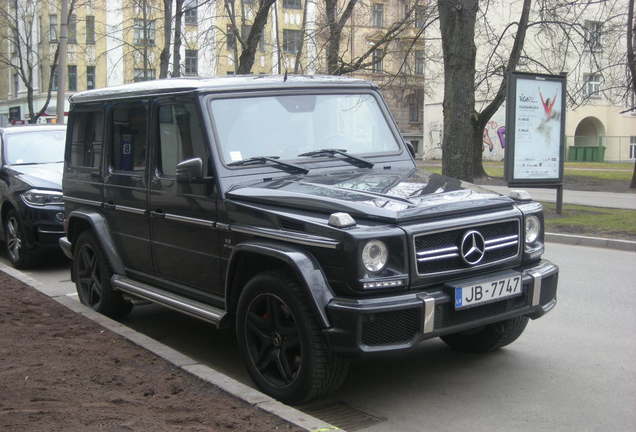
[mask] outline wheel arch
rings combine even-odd
[[[233,249],[227,269],[225,285],[226,303],[226,309],[230,314],[234,315],[240,295],[244,286],[253,276],[266,270],[271,270],[277,267],[290,270],[303,286],[323,328],[328,328],[330,324],[326,312],[326,306],[334,296],[324,275],[316,259],[305,251],[285,245],[267,242],[250,242],[236,245]]]
[[[119,274],[124,274],[125,272],[123,264],[117,252],[116,247],[111,235],[106,221],[103,215],[94,211],[74,210],[68,215],[67,232],[68,241],[73,245],[81,233],[89,229],[94,233],[114,273]]]

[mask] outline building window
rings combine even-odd
[[[426,24],[426,20],[425,7],[423,6],[417,6],[415,10],[415,27],[422,29],[425,25]]]
[[[95,80],[95,66],[87,66],[86,69],[86,75],[87,89],[94,89],[96,85]]]
[[[149,68],[150,69],[136,68],[134,70],[134,77],[133,75],[134,82],[138,82],[150,80],[154,80],[155,78],[155,69]]]
[[[55,14],[51,14],[53,15],[49,15],[49,41],[54,42],[56,42],[58,38],[58,30],[57,15]]]
[[[69,16],[68,27],[68,43],[72,44],[76,44],[77,42],[77,18],[75,14],[73,14]]]
[[[155,42],[155,20],[147,20],[135,18],[134,21],[133,31],[134,29],[133,42],[136,45],[143,45],[154,46]]]
[[[283,29],[283,49],[286,53],[295,54],[299,51],[302,43],[302,32],[299,30]]]
[[[198,50],[185,50],[185,75],[194,76],[198,75]]]
[[[77,66],[75,65],[68,65],[68,71],[67,75],[68,81],[68,90],[71,91],[76,91],[77,89]]]
[[[380,3],[374,3],[372,7],[372,25],[375,27],[383,27],[384,15],[384,4]]]
[[[233,51],[236,47],[236,37],[233,26],[229,23],[226,28],[226,42],[227,50]]]
[[[197,0],[189,0],[191,1],[186,1],[185,5],[184,14],[184,21],[186,25],[190,25],[194,26],[198,25],[198,7]]]
[[[590,51],[597,52],[602,50],[601,38],[602,32],[602,22],[596,21],[585,21],[585,41]]]
[[[423,90],[419,89],[416,92],[408,96],[407,99],[409,115],[409,123],[417,123],[421,121],[421,117],[423,97]]]
[[[415,53],[415,74],[418,75],[424,75],[425,60],[424,51],[425,50],[416,50]]]
[[[283,3],[283,7],[289,9],[302,9],[301,0],[284,0]]]
[[[95,42],[95,17],[93,16],[86,16],[86,24],[85,22],[86,30],[86,44],[94,44]]]
[[[600,97],[601,75],[599,74],[589,73],[591,74],[584,74],[584,90],[585,96],[589,97],[598,98]]]
[[[373,51],[372,58],[372,71],[376,73],[384,72],[383,71],[383,64],[384,50],[380,49],[377,49]]]
[[[51,85],[51,90],[56,91],[58,90],[58,71],[56,66],[51,66],[51,76],[50,74],[52,84]]]
[[[13,84],[12,88],[12,92],[13,98],[17,98],[18,97],[19,87],[19,76],[17,72],[15,72],[12,77],[13,79],[12,84]]]
[[[247,42],[247,40],[250,34],[252,29],[252,25],[243,25],[241,35],[244,41]],[[264,31],[262,31],[260,35],[260,36],[258,44],[258,48],[262,53],[265,49],[264,42]]]

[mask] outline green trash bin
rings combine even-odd
[[[606,147],[602,146],[572,146],[568,148],[568,155],[567,160],[573,162],[603,162],[605,153]]]

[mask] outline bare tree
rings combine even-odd
[[[26,90],[26,94],[29,123],[36,123],[41,116],[45,114],[50,102],[54,85],[59,54],[59,46],[56,45],[53,57],[49,56],[45,50],[39,46],[39,42],[36,37],[41,30],[35,29],[39,22],[38,12],[43,3],[39,0],[26,2],[17,0],[10,0],[0,4],[0,25],[6,29],[7,41],[11,49],[0,51],[0,63],[6,66],[12,73],[16,75]],[[36,109],[35,105],[36,76],[46,65],[50,65],[49,73],[41,75],[47,77],[46,100],[40,108]],[[73,12],[77,0],[71,0],[69,4],[69,17]],[[42,88],[44,83],[40,83],[38,87]]]
[[[634,20],[634,0],[629,0],[628,9],[627,32],[627,57],[628,67],[631,77],[631,86],[632,94],[636,97],[636,56],[634,44],[634,40],[636,31]],[[634,170],[630,186],[630,188],[636,188],[636,163],[634,164]]]
[[[170,48],[172,39],[172,22],[173,18],[172,9],[172,0],[163,0],[163,46],[160,55],[160,67],[159,78],[166,78],[168,75],[170,59]]]

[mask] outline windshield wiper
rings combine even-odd
[[[267,162],[271,162],[280,168],[292,169],[291,170],[305,174],[309,173],[309,170],[305,168],[291,163],[285,162],[278,160],[281,157],[277,156],[259,156],[257,157],[252,157],[242,160],[233,162],[226,164],[229,166],[243,166],[248,165],[263,164]]]
[[[365,167],[371,168],[375,165],[373,163],[365,159],[348,154],[347,154],[345,149],[322,149],[318,150],[304,153],[297,155],[300,157],[318,157],[326,155],[334,157],[335,155],[339,155],[344,157],[348,162],[355,164],[359,164]]]

